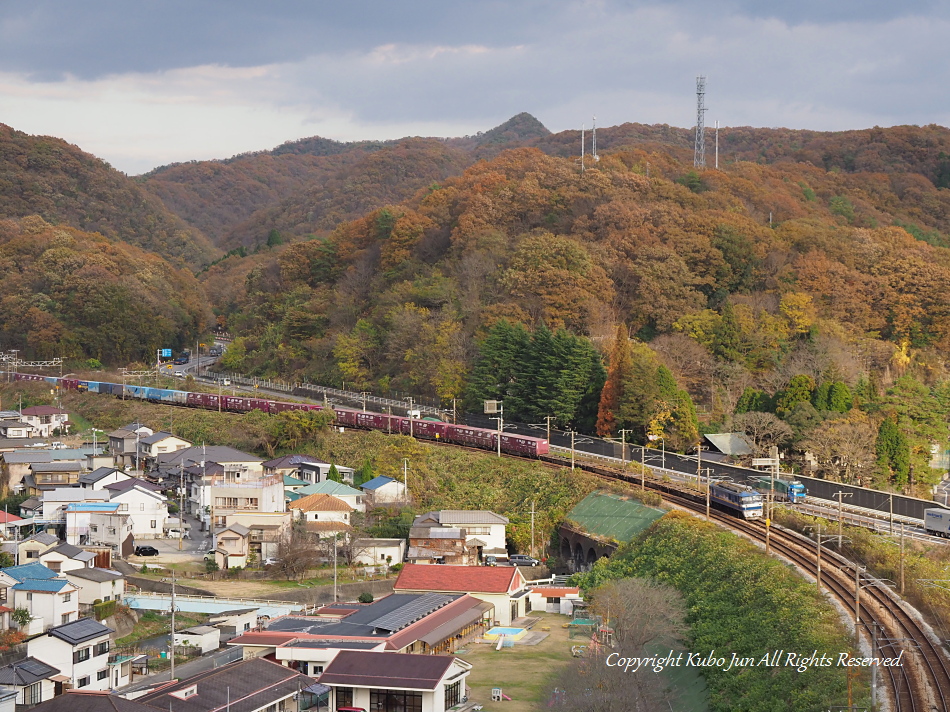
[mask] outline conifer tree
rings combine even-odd
[[[331,464],[330,468],[327,475],[327,480],[335,482],[342,483],[342,478],[335,464]]]
[[[624,384],[631,374],[633,367],[628,333],[625,325],[620,324],[617,328],[609,359],[606,380],[602,389],[598,408],[596,428],[598,434],[605,437],[611,436],[617,431],[617,413],[623,398],[623,388]]]

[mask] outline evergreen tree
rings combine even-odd
[[[471,372],[465,399],[465,406],[471,410],[481,412],[484,400],[502,400],[506,402],[506,411],[514,415],[519,410],[517,402],[509,402],[509,395],[517,396],[513,391],[519,390],[517,380],[522,362],[527,356],[527,351],[530,335],[521,324],[513,325],[506,320],[501,320],[492,327],[478,348],[479,353]]]
[[[774,409],[769,397],[765,392],[751,387],[746,387],[739,399],[735,408],[735,414],[740,414],[748,412],[770,412]]]
[[[853,397],[851,392],[847,385],[842,381],[835,381],[830,387],[827,402],[828,406],[827,410],[845,413],[852,409],[853,402]]]
[[[711,349],[716,356],[725,360],[738,362],[743,360],[741,329],[731,304],[727,299],[722,310],[721,319],[714,328]]]
[[[797,404],[803,402],[810,402],[815,388],[814,380],[808,375],[800,374],[793,377],[786,388],[777,395],[776,402],[776,412],[781,418],[792,412]]]
[[[327,475],[327,480],[335,482],[342,483],[342,478],[335,464],[331,464],[330,468]]]
[[[878,434],[875,446],[878,473],[893,481],[898,486],[903,486],[908,482],[910,463],[910,447],[907,438],[900,430],[896,416],[884,418],[879,427]]]
[[[363,464],[358,468],[354,474],[354,486],[358,488],[375,477],[371,462],[368,460],[364,460]]]
[[[832,383],[828,381],[824,381],[817,387],[812,395],[811,403],[817,411],[826,411],[831,410],[829,403],[830,394],[832,387]]]
[[[633,366],[628,333],[625,325],[620,324],[617,328],[613,345],[609,357],[609,363],[605,382],[601,392],[597,416],[596,430],[598,434],[605,437],[612,436],[617,430],[617,413],[623,398],[623,384],[630,376]]]

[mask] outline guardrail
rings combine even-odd
[[[222,597],[191,594],[175,594],[175,600],[206,602],[232,602],[254,604],[259,606],[268,605],[266,606],[297,607],[303,608],[303,604],[297,604],[294,601],[263,599]],[[148,600],[163,599],[168,599],[172,595],[169,593],[158,593],[154,594],[146,593],[137,593],[133,595],[128,595],[122,600],[130,605],[138,599]]]

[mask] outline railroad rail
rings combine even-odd
[[[903,649],[905,658],[913,664],[885,668],[893,710],[897,712],[950,712],[950,660],[940,645],[931,638],[924,626],[907,609],[903,601],[889,589],[863,585],[855,577],[855,564],[827,548],[823,553],[820,571],[812,540],[798,533],[773,525],[769,534],[769,544],[774,551],[820,582],[833,597],[847,610],[855,610],[857,600],[861,600],[856,625],[868,631],[874,647],[872,655],[893,658]],[[700,514],[705,513],[705,500],[694,492],[680,490],[672,483],[661,482],[652,476],[645,479],[645,485],[660,492],[667,501]],[[761,520],[744,520],[711,508],[710,518],[764,545],[766,541],[766,526]],[[642,478],[615,470],[575,462],[575,467],[609,480],[619,480],[637,485]],[[541,457],[543,461],[563,467],[565,462],[561,458]]]

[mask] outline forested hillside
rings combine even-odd
[[[498,397],[510,402],[512,416],[535,419],[552,414],[560,425],[596,425],[605,433],[626,426],[642,437],[659,433],[679,448],[696,441],[698,404],[708,427],[747,427],[763,447],[775,440],[786,443],[862,432],[872,444],[846,465],[853,479],[879,470],[898,483],[926,476],[930,441],[946,441],[943,351],[950,341],[946,286],[950,271],[945,229],[950,193],[917,174],[828,171],[809,164],[785,162],[772,166],[740,161],[698,174],[671,155],[638,149],[603,152],[598,166],[581,174],[575,161],[520,148],[474,165],[461,175],[422,189],[411,199],[338,226],[330,235],[275,248],[248,269],[243,287],[229,293],[229,328],[243,335],[228,354],[228,366],[264,373],[282,373],[380,391],[397,388],[443,399]],[[872,443],[889,421],[905,434],[906,464],[879,456]],[[635,338],[627,353],[611,353],[626,332]],[[842,460],[831,455],[815,466],[838,470]],[[934,407],[928,414],[906,412],[913,401],[916,408]]]
[[[19,349],[21,358],[34,359],[68,358],[74,360],[96,359],[106,364],[123,365],[133,362],[152,363],[157,348],[179,348],[190,343],[190,337],[208,329],[210,316],[201,287],[189,271],[173,266],[159,256],[127,244],[68,227],[51,225],[35,215],[19,220],[0,220],[0,311],[0,336],[4,349]]]
[[[199,267],[214,258],[217,252],[204,235],[165,208],[162,202],[145,191],[135,182],[99,159],[58,138],[29,135],[0,124],[0,218],[18,218],[36,214],[52,224],[70,225],[88,232],[97,232],[156,253],[180,265]]]

